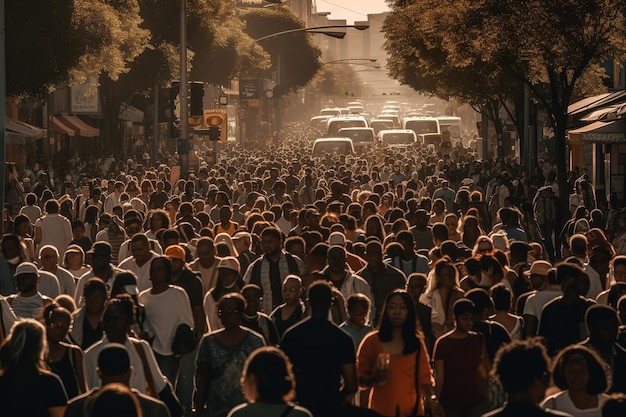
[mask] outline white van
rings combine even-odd
[[[312,152],[312,157],[322,157],[326,155],[335,153],[339,155],[355,155],[354,147],[351,139],[344,137],[331,137],[327,138],[320,138],[316,139],[313,145]]]
[[[381,130],[378,134],[378,140],[383,144],[390,147],[405,147],[410,146],[416,143],[417,137],[414,131],[409,129],[394,129],[390,130]]]
[[[338,108],[325,108],[320,111],[320,116],[326,116],[331,117],[338,116],[341,114],[341,110]]]
[[[395,124],[393,120],[385,119],[374,119],[370,121],[370,128],[371,126],[374,130],[376,135],[379,131],[393,129]]]
[[[350,127],[369,127],[367,119],[363,116],[357,115],[352,115],[348,116],[342,116],[332,117],[328,119],[327,124],[326,137],[330,137],[337,136],[340,129]]]
[[[433,117],[408,117],[403,120],[403,128],[413,130],[416,135],[432,133],[440,134],[441,133],[438,119]]]
[[[383,113],[379,115],[378,114],[377,119],[382,120],[388,120],[392,121],[394,125],[393,128],[400,128],[401,126],[401,121],[400,116],[396,114]]]
[[[327,123],[329,116],[315,116],[310,119],[309,126],[312,128],[314,128],[323,132],[325,131]]]
[[[375,137],[376,135],[373,128],[353,127],[347,128],[341,128],[337,134],[342,137],[347,137],[351,139],[354,146],[356,152],[361,153],[373,148],[375,145]]]
[[[440,116],[436,118],[438,119],[441,133],[445,132],[449,132],[452,142],[455,143],[461,140],[461,118],[454,116]]]

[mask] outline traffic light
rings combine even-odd
[[[211,110],[204,110],[203,119],[203,124],[205,128],[209,129],[209,140],[218,140],[222,143],[227,143],[227,115],[226,111],[222,110],[213,109]]]
[[[190,116],[203,116],[203,104],[204,90],[204,86],[202,82],[191,82],[190,107]]]

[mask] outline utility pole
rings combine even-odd
[[[181,146],[179,146],[179,157],[181,169],[181,177],[186,178],[188,174],[189,159],[189,140],[188,136],[189,131],[188,120],[189,115],[188,98],[187,56],[187,42],[186,19],[186,4],[187,0],[181,0],[180,29],[180,106],[180,130]]]

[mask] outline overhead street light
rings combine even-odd
[[[304,28],[299,28],[278,32],[261,37],[254,41],[259,42],[272,38],[282,36],[288,34],[301,32],[318,33],[337,38],[342,38],[345,36],[345,32],[331,31],[326,31],[326,29],[353,28],[357,30],[365,30],[369,28],[369,25],[362,24],[364,25],[337,25],[323,26]]]
[[[326,31],[310,31],[307,33],[321,34],[338,39],[342,39],[346,36],[346,32]]]
[[[322,63],[324,64],[322,65],[334,64],[341,63],[345,63],[349,64],[353,62],[350,61],[365,61],[373,63],[377,63],[377,59],[373,58],[346,58],[342,59],[338,59]]]
[[[334,62],[332,64],[335,65],[339,65],[344,64],[354,66],[362,66],[369,67],[377,69],[379,69],[382,67],[378,64],[362,63],[338,62]],[[331,63],[325,63],[322,65],[326,64],[330,64]]]

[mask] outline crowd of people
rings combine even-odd
[[[312,133],[295,125],[281,141],[268,147],[228,145],[215,166],[202,163],[182,179],[171,165],[109,161],[106,167],[56,173],[38,166],[22,172],[12,171],[7,191],[18,200],[5,208],[5,232],[0,243],[0,402],[4,415],[67,416],[156,415],[160,416],[257,417],[403,417],[428,415],[438,417],[511,416],[624,416],[626,402],[626,211],[613,196],[608,203],[595,194],[588,174],[576,168],[569,174],[569,208],[560,207],[554,165],[547,157],[530,173],[513,160],[480,160],[460,144],[444,155],[432,147],[375,149],[359,156],[328,154],[321,158],[310,157]]]

